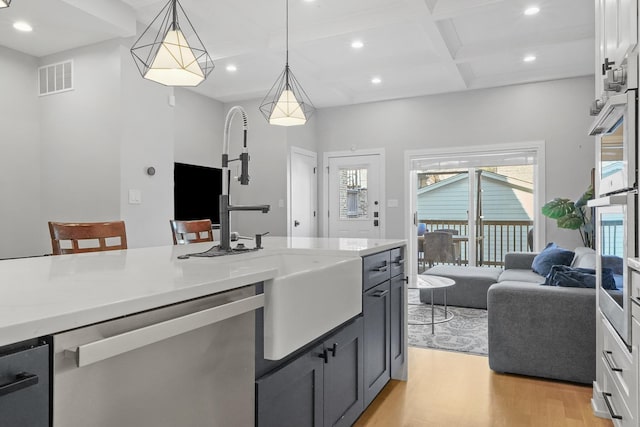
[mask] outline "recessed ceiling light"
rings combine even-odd
[[[230,64],[226,66],[226,70],[229,72],[235,72],[237,71],[237,67],[235,65],[231,64]]]
[[[540,11],[539,7],[535,6],[533,6],[526,9],[525,8],[524,14],[528,16],[536,15]]]
[[[351,47],[355,49],[359,49],[363,47],[364,45],[362,41],[358,40],[351,42]]]
[[[33,30],[33,28],[27,23],[23,21],[18,21],[13,24],[13,27],[17,30],[25,32],[29,32]]]
[[[373,84],[377,84],[376,85],[381,83],[382,81],[380,77],[374,77],[371,79],[371,83]]]
[[[528,55],[523,58],[524,63],[525,62],[532,62],[536,60],[536,56],[534,55]]]

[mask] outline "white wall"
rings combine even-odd
[[[40,132],[38,116],[37,75],[37,60],[32,57],[0,46],[0,126],[2,130],[1,144],[3,153],[0,157],[0,248],[0,258],[14,257],[32,255],[34,250],[45,254],[46,248],[33,246],[39,240],[41,224],[40,213]]]
[[[173,218],[173,170],[174,148],[174,109],[169,104],[169,96],[173,93],[172,89],[144,79],[140,75],[131,58],[128,45],[120,46],[120,57],[122,70],[121,83],[121,104],[119,108],[120,127],[122,132],[120,144],[120,174],[119,205],[120,217],[126,222],[128,247],[133,248],[173,244],[168,220]],[[140,191],[142,204],[129,204],[129,190]],[[146,173],[147,167],[154,167],[157,172],[152,177]]]
[[[259,110],[259,100],[225,105],[225,113],[236,104],[242,106],[248,114],[248,148],[250,156],[249,172],[251,180],[247,187],[233,181],[233,176],[239,176],[238,162],[231,163],[232,179],[230,198],[232,204],[271,204],[271,211],[267,214],[252,212],[231,212],[231,229],[245,235],[251,236],[257,233],[269,232],[277,236],[287,236],[287,161],[291,145],[316,152],[316,128],[315,119],[310,120],[305,126],[282,127],[269,125]],[[230,158],[238,157],[242,142],[242,125],[240,114],[233,119],[230,135]]]
[[[175,95],[176,104],[174,110],[175,114],[174,127],[174,152],[175,162],[221,168],[221,159],[224,117],[225,111],[224,104],[212,99],[183,88],[175,88]]]
[[[42,202],[41,241],[50,246],[46,221],[104,221],[120,219],[120,150],[121,128],[119,121],[121,105],[120,90],[120,48],[117,42],[111,41],[42,58],[39,65],[45,65],[72,59],[74,64],[74,90],[40,97],[40,123],[42,150]]]
[[[404,150],[482,145],[541,140],[546,140],[546,198],[563,197],[578,198],[590,183],[590,172],[594,165],[594,138],[587,136],[586,130],[593,119],[588,115],[588,106],[593,96],[593,77],[569,79],[448,94],[412,98],[319,110],[317,120],[318,149],[323,152],[344,150],[353,145],[358,149],[386,148],[386,199],[399,199],[399,208],[386,208],[387,238],[403,238],[411,214],[404,211],[405,202],[404,173]],[[546,238],[568,248],[581,244],[577,231],[556,229],[555,221],[546,220]]]
[[[175,89],[176,107],[169,106],[169,95],[175,93],[173,89],[142,79],[129,54],[130,40],[114,40],[38,59],[0,47],[0,66],[3,76],[0,86],[0,116],[3,126],[3,141],[7,154],[0,161],[0,197],[5,201],[0,206],[4,237],[0,242],[0,258],[46,254],[51,251],[46,221],[101,221],[123,219],[127,226],[128,243],[131,248],[172,243],[168,221],[173,217],[173,162],[177,161],[219,167],[224,104],[183,89]],[[74,90],[42,97],[37,96],[37,67],[70,59],[74,61]],[[140,190],[142,197],[142,204],[128,204],[129,189]],[[145,174],[148,166],[156,167],[156,175]]]
[[[11,243],[0,243],[0,257],[42,254],[50,250],[46,220],[90,221],[123,218],[127,223],[130,247],[170,243],[168,221],[173,215],[173,161],[219,166],[224,116],[232,104],[222,104],[183,89],[174,90],[142,79],[128,54],[128,41],[112,41],[43,58],[40,65],[73,58],[75,69],[75,91],[39,98],[36,93],[36,59],[4,49],[0,50],[3,74],[11,76],[11,83],[0,82],[3,94],[0,104],[4,138],[15,156],[3,156],[0,194],[6,202],[0,207],[4,225],[11,222],[30,229],[39,228],[29,240],[17,225],[2,231]],[[232,204],[271,204],[271,213],[240,212],[232,214],[232,229],[248,235],[268,231],[275,235],[287,235],[287,159],[291,145],[317,152],[340,151],[355,145],[357,149],[386,148],[386,199],[398,199],[400,208],[386,208],[387,237],[403,237],[409,214],[404,212],[404,150],[414,149],[545,140],[547,160],[546,198],[579,196],[588,184],[594,161],[594,140],[584,132],[591,120],[586,111],[593,94],[593,77],[565,80],[357,105],[319,110],[304,127],[284,127],[270,126],[258,110],[259,100],[239,103],[248,111],[251,184],[247,187],[234,183],[231,192]],[[556,231],[554,222],[546,221],[547,236],[565,247],[580,244],[577,231]],[[231,158],[238,156],[242,139],[239,117],[232,127]],[[142,205],[128,205],[128,189],[139,189],[142,194]],[[153,178],[145,174],[147,166],[154,166],[158,172]],[[168,106],[168,96],[174,93],[177,106]],[[237,176],[235,162],[230,169]]]

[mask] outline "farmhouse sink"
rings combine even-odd
[[[362,312],[362,266],[360,257],[310,254],[273,254],[246,260],[254,266],[277,268],[278,272],[274,279],[265,281],[264,336],[264,358],[272,360],[279,360],[355,316]]]

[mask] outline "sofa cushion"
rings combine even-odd
[[[545,276],[550,272],[552,265],[571,265],[575,255],[576,254],[572,251],[558,247],[555,243],[552,242],[547,245],[543,251],[534,258],[532,265],[532,270],[540,275]]]
[[[596,267],[596,254],[594,250],[590,248],[586,247],[578,247],[574,249],[575,256],[571,264],[572,267],[578,268],[595,269]]]
[[[545,277],[538,274],[530,270],[516,269],[507,269],[502,272],[498,278],[498,282],[510,281],[517,282],[524,282],[537,284],[541,284],[545,282]]]

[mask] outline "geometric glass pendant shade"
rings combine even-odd
[[[214,67],[213,62],[188,18],[178,0],[170,0],[162,9],[131,48],[131,53],[138,68],[143,77],[167,86],[197,86],[210,74]],[[154,31],[154,26],[160,27]]]
[[[5,8],[10,6],[11,0],[0,0],[0,8]]]
[[[263,115],[271,125],[289,126],[304,125],[316,109],[308,96],[291,71],[288,60],[289,56],[288,41],[288,0],[286,4],[287,9],[286,20],[286,63],[283,72],[279,75],[274,84],[261,103],[260,110]]]

